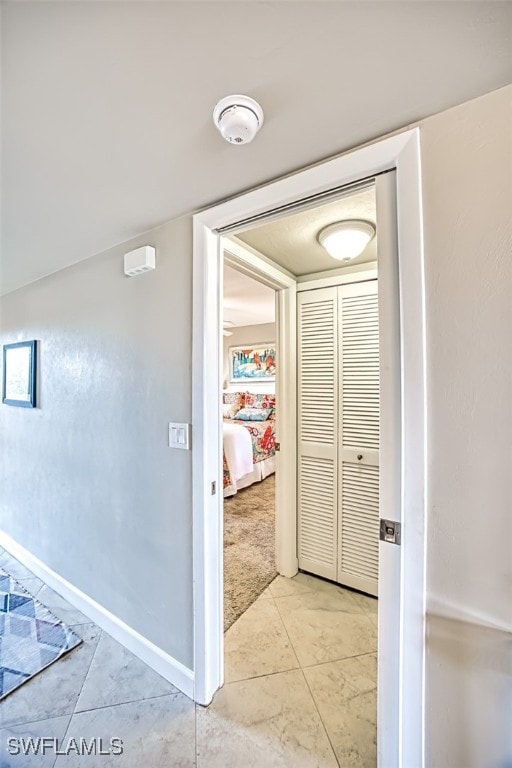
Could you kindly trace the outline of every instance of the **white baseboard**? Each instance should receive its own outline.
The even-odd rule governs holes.
[[[135,655],[190,698],[194,697],[194,672],[182,664],[136,631],[89,596],[70,583],[0,529],[0,545],[54,590],[101,628]]]

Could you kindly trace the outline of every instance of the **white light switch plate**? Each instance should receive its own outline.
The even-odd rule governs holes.
[[[169,422],[169,447],[178,449],[189,450],[190,446],[190,425],[186,423],[177,423]]]

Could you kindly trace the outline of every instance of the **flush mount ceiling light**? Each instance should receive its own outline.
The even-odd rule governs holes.
[[[225,140],[235,144],[247,144],[254,138],[263,124],[264,116],[261,106],[252,98],[242,95],[231,95],[220,100],[215,107],[213,113],[213,121]]]
[[[358,220],[347,220],[334,223],[322,229],[318,235],[318,240],[332,258],[342,261],[348,261],[355,258],[361,254],[375,235],[376,230],[374,224],[368,221]]]

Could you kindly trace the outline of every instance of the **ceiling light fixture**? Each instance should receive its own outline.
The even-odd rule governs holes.
[[[322,229],[318,235],[318,240],[332,258],[342,261],[348,261],[353,259],[361,254],[375,235],[376,230],[374,224],[368,221],[358,220],[347,220],[334,223]]]
[[[215,107],[213,113],[213,121],[225,140],[235,144],[246,144],[253,140],[263,124],[264,116],[261,106],[253,98],[242,95],[230,95],[220,100]]]

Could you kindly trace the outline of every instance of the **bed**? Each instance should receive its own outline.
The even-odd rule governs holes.
[[[224,393],[223,444],[224,448],[223,465],[223,487],[224,497],[232,496],[239,490],[262,480],[275,471],[275,396],[249,393]]]

